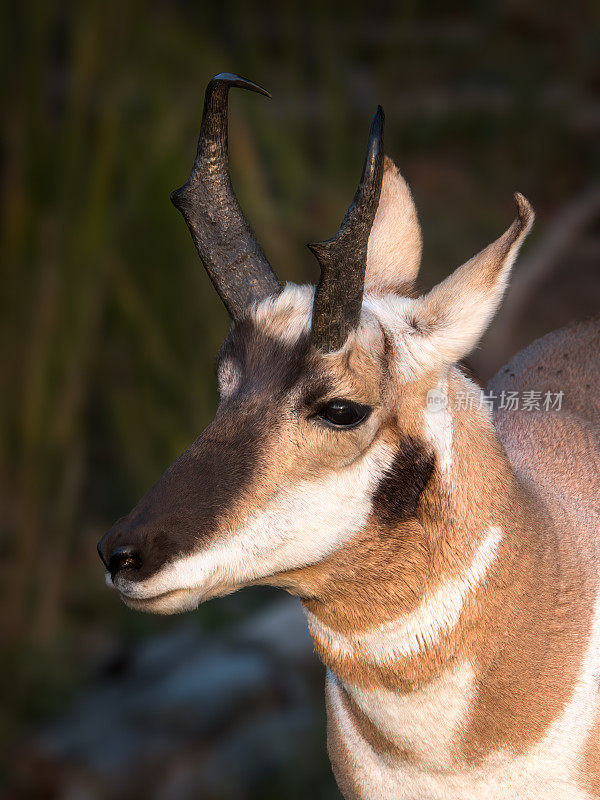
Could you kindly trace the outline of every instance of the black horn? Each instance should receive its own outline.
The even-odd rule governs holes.
[[[328,241],[308,244],[320,264],[320,277],[313,304],[311,341],[321,352],[331,352],[340,348],[345,342],[349,334],[358,324],[361,312],[365,276],[368,241],[380,198],[384,161],[383,138],[384,112],[379,105],[370,130],[366,157],[360,182],[352,202],[336,235]]]
[[[270,97],[269,93],[258,85],[235,74],[220,73],[211,80],[206,89],[202,121],[196,156],[190,176],[186,184],[171,194],[171,200],[184,216],[197,250],[212,282],[233,319],[240,317],[251,304],[279,292],[281,286],[255,237],[234,193],[229,173],[228,142],[228,92],[231,87],[244,88]]]

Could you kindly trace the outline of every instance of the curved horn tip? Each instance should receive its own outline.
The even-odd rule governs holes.
[[[523,231],[529,231],[535,219],[535,213],[529,201],[521,193],[517,192],[514,195],[514,199],[517,209],[518,220]]]
[[[271,94],[266,89],[255,82],[233,73],[223,72],[214,76],[210,81],[208,86],[218,82],[227,84],[232,87],[244,88],[248,90],[253,91],[269,98],[271,98]]]
[[[281,286],[259,245],[239,204],[229,177],[227,124],[228,94],[230,87],[244,88],[271,97],[262,86],[233,73],[219,73],[211,79],[206,89],[200,134],[192,170],[186,184],[170,193],[171,202],[183,215],[199,255],[219,295],[233,318],[241,316],[249,305],[281,291]]]
[[[369,137],[369,150],[373,150],[373,147],[378,147],[381,141],[382,141],[385,118],[385,114],[381,105],[378,105],[377,109],[372,122]]]

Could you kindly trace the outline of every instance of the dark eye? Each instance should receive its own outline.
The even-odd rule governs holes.
[[[355,427],[366,419],[369,415],[371,411],[371,407],[351,401],[338,399],[333,399],[322,406],[316,414],[319,419],[334,427],[347,428]]]

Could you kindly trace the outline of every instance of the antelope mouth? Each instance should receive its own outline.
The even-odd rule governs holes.
[[[183,587],[171,589],[153,594],[142,591],[136,585],[118,578],[114,581],[107,571],[105,578],[107,585],[118,592],[121,599],[126,605],[134,610],[153,614],[170,615],[194,610],[203,602],[218,596],[223,596],[231,593],[240,587],[207,586]]]
[[[175,589],[152,597],[140,598],[134,597],[118,590],[122,601],[133,610],[155,614],[170,615],[195,610],[205,598],[199,589]]]

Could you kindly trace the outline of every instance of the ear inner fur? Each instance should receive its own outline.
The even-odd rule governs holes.
[[[379,204],[368,242],[365,291],[378,294],[392,293],[405,294],[415,281],[420,267],[422,247],[421,229],[410,189],[391,158],[386,156],[384,162],[384,173]]]
[[[514,196],[517,207],[517,217],[509,229],[500,237],[435,287],[422,299],[418,313],[420,324],[426,332],[423,338],[438,357],[440,365],[454,363],[465,357],[475,345],[487,327],[499,304],[507,285],[510,270],[521,246],[533,223],[534,213],[527,200],[518,193]]]

